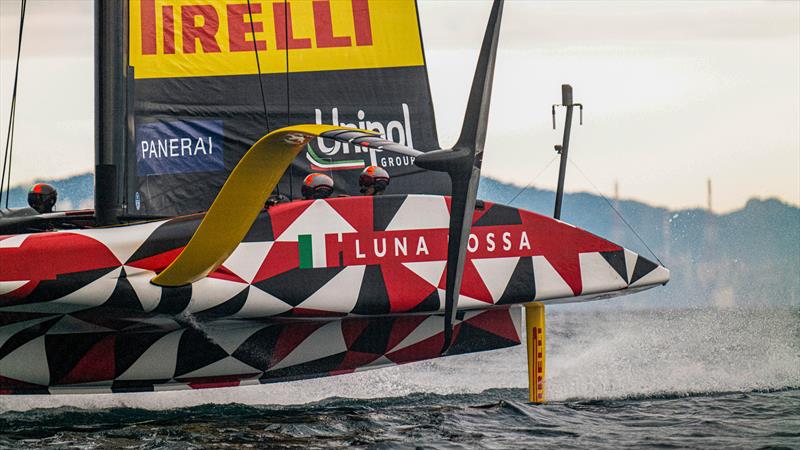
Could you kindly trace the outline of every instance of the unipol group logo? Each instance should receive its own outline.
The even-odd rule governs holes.
[[[325,139],[318,137],[314,143],[308,144],[306,157],[310,164],[311,170],[348,170],[361,169],[369,165],[377,165],[385,168],[409,166],[413,164],[415,158]],[[315,124],[329,123],[333,125],[373,131],[385,139],[413,148],[413,140],[409,107],[406,103],[402,103],[398,109],[393,120],[381,120],[370,117],[364,109],[358,109],[353,118],[342,115],[337,107],[333,107],[330,111],[330,116],[324,115],[322,110],[315,109]]]
[[[201,172],[214,172],[224,170],[223,145],[223,128],[221,120],[188,120],[184,121],[153,122],[136,125],[136,144],[137,172],[139,176]]]

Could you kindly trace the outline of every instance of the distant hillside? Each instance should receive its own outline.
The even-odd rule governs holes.
[[[757,307],[763,305],[800,306],[800,209],[775,199],[762,200],[750,199],[743,209],[722,215],[711,214],[701,209],[671,211],[628,200],[619,201],[615,206],[671,271],[671,282],[663,289],[655,289],[625,300],[626,304],[707,305]],[[585,193],[565,194],[562,219],[648,257],[649,253],[602,197]],[[522,193],[511,205],[548,215],[552,215],[554,192],[531,188]],[[491,179],[482,179],[479,194],[483,199],[507,203],[521,188]]]
[[[671,306],[706,305],[756,307],[763,305],[800,306],[800,209],[774,199],[762,200],[752,199],[742,209],[728,214],[718,215],[699,209],[672,211],[629,200],[619,201],[616,207],[671,271],[672,279],[666,288],[656,289],[625,299],[624,305]],[[562,219],[649,257],[649,252],[613,211],[602,197],[585,193],[565,194]],[[59,191],[59,209],[92,207],[93,179],[91,173],[58,180],[49,180]],[[552,214],[554,195],[552,191],[529,188],[519,195],[512,205],[548,215]],[[519,187],[485,177],[481,182],[479,197],[486,200],[507,204],[519,191]],[[18,187],[11,190],[11,206],[24,206],[28,187]]]

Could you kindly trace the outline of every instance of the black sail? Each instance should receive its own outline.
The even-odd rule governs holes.
[[[128,81],[130,121],[124,172],[124,214],[128,216],[171,216],[207,210],[228,175],[248,148],[266,132],[292,124],[314,123],[335,124],[374,130],[391,140],[425,151],[439,148],[415,0],[313,0],[230,1],[129,0],[129,61],[132,73]],[[339,194],[357,194],[358,173],[369,164],[384,166],[393,177],[388,193],[419,193],[446,194],[450,188],[446,176],[416,169],[412,158],[317,139],[301,152],[278,186],[281,193],[298,197],[302,178],[310,172],[325,172],[333,177]]]

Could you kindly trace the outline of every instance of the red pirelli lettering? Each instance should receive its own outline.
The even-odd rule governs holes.
[[[254,33],[263,32],[263,23],[253,19],[252,26],[249,20],[250,14],[259,14],[263,11],[260,3],[251,3],[249,11],[247,4],[231,4],[227,5],[227,15],[229,38],[229,47],[231,52],[246,51],[253,51],[253,42],[249,37]],[[256,40],[256,48],[263,51],[267,49],[267,45],[265,40]]]
[[[216,53],[220,52],[220,48],[216,40],[216,35],[219,28],[219,17],[217,12],[213,6],[207,5],[185,5],[181,7],[182,32],[183,36],[183,52],[187,54],[196,52],[196,42],[198,39],[204,53]],[[196,25],[196,20],[198,17],[202,18],[202,25]]]
[[[333,32],[331,9],[329,0],[315,0],[313,3],[313,9],[316,40],[317,48],[346,47],[351,47],[351,38],[348,36],[335,36]]]
[[[141,33],[142,55],[155,55],[157,51],[156,34],[155,0],[141,0],[140,6],[141,26]]]
[[[291,9],[291,2],[274,2],[273,6],[276,40],[276,47],[281,50],[290,49],[298,49],[311,48],[311,38],[295,38],[293,32]]]
[[[352,0],[352,8],[355,30],[356,46],[369,46],[373,44],[368,0]]]
[[[175,54],[175,41],[174,18],[173,6],[163,6],[162,9],[163,33],[163,48],[164,54]]]

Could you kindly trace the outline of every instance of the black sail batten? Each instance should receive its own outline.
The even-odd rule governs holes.
[[[288,2],[208,0],[187,5],[176,0],[130,0],[130,63],[134,69],[133,124],[125,174],[125,214],[135,217],[170,216],[206,210],[248,147],[265,134],[264,97],[270,127],[275,129],[288,124],[314,123],[333,124],[372,129],[392,141],[424,151],[439,148],[415,0],[351,0],[326,2],[294,1]],[[450,186],[444,174],[423,172],[413,165],[413,157],[317,138],[298,156],[279,184],[281,193],[299,193],[299,183],[309,172],[326,172],[334,177],[337,193],[357,194],[359,172],[371,164],[383,165],[393,177],[388,193],[449,194]],[[258,49],[264,98],[261,94],[254,46]],[[250,12],[253,16],[255,33],[251,30]]]

